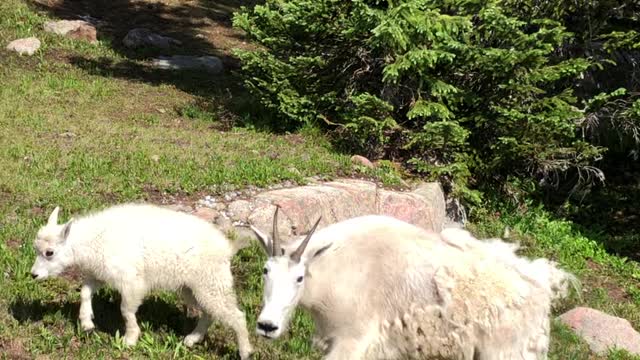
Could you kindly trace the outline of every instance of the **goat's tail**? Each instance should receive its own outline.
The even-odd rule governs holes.
[[[581,286],[580,282],[576,276],[568,272],[557,267],[556,263],[550,263],[550,281],[551,289],[553,296],[553,300],[566,298],[569,294],[572,289],[579,297],[580,293]]]
[[[572,289],[579,297],[581,285],[580,282],[576,276],[558,267],[557,264],[546,259],[536,259],[532,264],[536,271],[537,279],[545,279],[540,283],[551,292],[551,297],[552,301],[559,300],[568,297]]]

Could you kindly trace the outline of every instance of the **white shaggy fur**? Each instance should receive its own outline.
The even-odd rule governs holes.
[[[325,359],[428,359],[513,360],[546,359],[548,350],[550,326],[549,317],[553,299],[566,295],[567,285],[574,282],[575,278],[544,259],[531,261],[515,255],[516,246],[496,239],[481,242],[464,230],[448,229],[437,235],[388,216],[364,216],[336,223],[318,231],[312,237],[300,261],[292,261],[289,255],[294,248],[285,246],[284,255],[271,256],[265,264],[264,301],[256,332],[273,340],[284,333],[294,309],[299,304],[311,313],[316,326],[314,343],[326,353]],[[272,241],[268,236],[254,229],[268,254]]]
[[[121,311],[126,323],[125,344],[136,345],[140,333],[135,314],[145,295],[155,289],[180,290],[186,302],[199,306],[203,313],[194,331],[183,340],[186,345],[191,346],[203,339],[214,317],[231,327],[235,331],[242,360],[248,358],[252,350],[248,335],[244,313],[238,309],[230,266],[231,257],[237,250],[224,234],[209,223],[195,216],[145,204],[124,204],[72,220],[62,226],[57,223],[59,207],[53,211],[47,224],[39,230],[35,242],[37,257],[31,271],[33,277],[39,280],[58,275],[67,267],[75,265],[86,275],[81,291],[81,302],[79,316],[82,328],[87,331],[94,329],[91,295],[103,284],[107,284],[122,294]]]

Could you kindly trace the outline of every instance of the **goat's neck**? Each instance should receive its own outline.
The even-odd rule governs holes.
[[[101,238],[103,232],[93,233],[89,235],[82,229],[77,229],[83,224],[77,224],[76,232],[71,231],[68,240],[68,246],[72,254],[72,265],[74,265],[84,272],[93,272],[96,266],[102,262],[96,260],[96,256],[101,256]]]

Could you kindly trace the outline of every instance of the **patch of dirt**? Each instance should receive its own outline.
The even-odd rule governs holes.
[[[172,194],[165,192],[159,190],[152,186],[148,185],[144,187],[145,196],[144,200],[148,202],[160,205],[187,204],[192,204],[196,202],[205,195],[201,193],[189,194],[182,193]]]
[[[18,338],[8,339],[4,339],[0,338],[0,351],[7,359],[18,360],[27,360],[32,358],[29,354],[25,347],[23,339]]]
[[[71,59],[73,58],[74,54],[64,49],[53,48],[49,50],[48,50],[45,56],[49,60],[51,60],[60,63],[67,64],[71,64]]]
[[[8,238],[5,243],[8,248],[11,249],[16,250],[20,248],[24,243],[24,241],[20,239],[14,238]]]
[[[121,41],[131,28],[147,28],[162,35],[170,36],[183,43],[174,50],[181,52],[188,50],[194,53],[211,53],[223,57],[230,57],[233,49],[248,49],[255,48],[244,37],[241,31],[232,27],[232,13],[241,6],[253,6],[257,1],[222,0],[60,0],[38,0],[34,2],[37,7],[50,13],[59,18],[73,20],[88,15],[104,23],[104,25],[98,27],[98,38],[112,38],[115,49],[124,50]],[[231,58],[222,61],[233,62]]]
[[[587,267],[594,272],[591,276],[590,283],[593,288],[602,288],[606,290],[610,298],[615,302],[622,302],[630,300],[630,295],[610,278],[601,274],[605,272],[602,265],[596,263],[591,260],[587,260]]]
[[[297,134],[289,134],[285,136],[285,140],[291,144],[294,145],[304,144],[306,140],[303,135]]]
[[[56,62],[68,64],[81,69],[92,75],[124,80],[118,91],[118,97],[136,100],[103,107],[102,114],[113,121],[132,121],[125,114],[148,114],[152,108],[150,116],[164,118],[163,124],[186,125],[183,121],[172,121],[171,117],[175,115],[170,108],[178,102],[191,102],[198,98],[214,99],[212,112],[216,114],[216,121],[211,126],[212,130],[227,131],[239,121],[238,113],[252,107],[241,81],[233,71],[239,67],[239,60],[232,54],[235,49],[255,49],[256,45],[249,42],[241,30],[232,27],[232,14],[242,6],[252,7],[260,0],[34,0],[30,3],[37,9],[46,13],[53,18],[70,20],[91,18],[97,22],[98,39],[112,48],[122,58],[94,57],[78,54],[71,51],[52,48],[47,50],[46,57]],[[151,57],[178,55],[213,55],[219,57],[227,70],[223,75],[205,76],[200,73],[163,71],[152,68],[149,64]],[[156,33],[177,39],[182,43],[165,50],[156,48],[128,49],[121,41],[132,28],[147,28]],[[151,91],[147,88],[140,89],[137,83],[158,85],[169,84],[171,88],[154,87],[159,91]],[[163,109],[158,113],[155,109]]]
[[[45,211],[42,207],[34,206],[36,207],[32,207],[30,211],[31,211],[31,214],[35,217],[44,216],[45,212]]]

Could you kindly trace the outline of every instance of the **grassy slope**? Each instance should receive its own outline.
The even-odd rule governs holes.
[[[45,16],[26,6],[24,0],[0,1],[0,46],[17,37],[36,35],[44,42],[41,51],[31,59],[0,51],[0,180],[0,277],[0,357],[15,358],[51,357],[142,358],[235,358],[235,345],[230,331],[217,325],[204,345],[189,351],[180,345],[181,338],[193,328],[195,320],[186,317],[174,295],[161,293],[151,296],[138,312],[144,335],[136,349],[124,349],[117,337],[123,326],[118,309],[118,294],[102,290],[94,300],[98,332],[86,335],[77,329],[78,279],[71,277],[36,284],[26,276],[34,256],[30,241],[54,205],[62,204],[65,217],[76,212],[125,200],[191,197],[232,185],[263,185],[287,179],[297,181],[308,175],[349,172],[348,159],[331,151],[324,139],[308,135],[272,135],[239,128],[216,130],[226,120],[201,108],[212,101],[201,95],[227,96],[222,87],[227,78],[204,78],[196,74],[175,76],[155,74],[112,48],[108,37],[95,47],[40,32]],[[599,250],[596,245],[573,230],[570,224],[550,220],[542,212],[533,210],[526,214],[513,214],[499,219],[490,215],[481,216],[473,231],[488,236],[497,236],[506,222],[516,229],[515,237],[525,242],[527,254],[551,256],[582,276],[586,284],[583,302],[629,319],[636,328],[640,327],[640,300],[637,268]],[[253,328],[260,301],[260,268],[263,257],[257,248],[248,248],[235,257],[234,266],[241,301]],[[254,338],[261,359],[318,358],[310,349],[309,338],[312,326],[306,316],[296,316],[290,337],[271,344]],[[571,333],[555,325],[553,359],[595,359]],[[626,358],[619,353],[611,355],[612,359]],[[122,68],[103,64],[126,64]]]
[[[181,338],[196,324],[184,316],[172,295],[161,294],[148,300],[139,312],[142,326],[148,330],[136,350],[124,350],[114,335],[122,326],[118,308],[118,296],[109,291],[102,291],[95,301],[99,331],[92,335],[81,335],[76,328],[78,279],[60,279],[36,284],[27,277],[34,256],[30,241],[52,207],[61,205],[66,215],[126,200],[170,200],[174,198],[194,198],[201,194],[249,184],[261,186],[286,180],[299,181],[310,175],[330,175],[350,171],[349,157],[332,152],[325,140],[313,135],[275,135],[239,128],[216,130],[224,121],[201,107],[209,101],[197,94],[222,92],[218,87],[226,78],[204,78],[197,74],[171,76],[156,74],[163,82],[129,80],[122,76],[117,77],[108,70],[95,71],[74,65],[69,59],[80,56],[88,62],[98,59],[115,63],[127,62],[126,58],[109,47],[108,40],[95,47],[40,32],[45,16],[35,12],[20,0],[0,2],[0,44],[4,45],[15,38],[36,35],[44,42],[41,51],[33,58],[22,57],[0,50],[0,196],[0,280],[0,354],[10,357],[49,354],[55,359],[64,354],[76,356],[97,355],[108,358],[149,356],[154,357],[235,357],[235,346],[229,330],[213,331],[207,344],[189,352],[180,346]],[[252,320],[259,304],[257,277],[248,278],[251,270],[259,264],[236,262],[239,287],[249,289],[240,296]],[[305,336],[290,342],[258,346],[263,353],[291,359],[310,351]],[[260,254],[252,248],[241,255],[255,260]],[[185,85],[188,81],[201,84],[196,88]],[[131,71],[141,70],[137,64]]]

